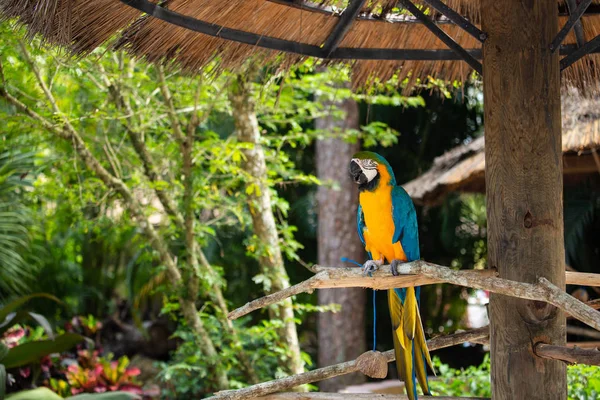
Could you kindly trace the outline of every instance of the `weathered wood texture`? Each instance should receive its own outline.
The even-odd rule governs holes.
[[[484,44],[484,77],[485,121],[486,192],[488,221],[488,264],[497,269],[502,278],[532,283],[542,276],[563,290],[565,286],[563,233],[560,92],[559,56],[549,50],[549,45],[557,33],[558,18],[555,0],[481,0],[482,29],[489,36]],[[558,361],[536,358],[531,344],[542,341],[557,345],[565,345],[566,334],[564,313],[548,303],[518,299],[498,294],[491,294],[490,305],[492,369],[492,396],[495,400],[510,399],[566,399],[566,365]]]
[[[341,288],[355,287],[362,288],[368,287],[380,290],[413,286],[419,286],[445,282],[444,280],[420,275],[407,275],[393,276],[389,266],[383,266],[370,277],[362,275],[361,269],[356,267],[342,268],[322,267],[318,265],[311,267],[316,274],[307,280],[283,290],[252,301],[230,312],[227,318],[236,319],[262,307],[282,301],[287,298],[305,292],[311,293],[316,289]],[[463,273],[481,277],[492,276],[496,273],[490,270],[480,270],[478,271],[457,271]],[[424,260],[409,264],[424,264]],[[428,263],[430,265],[442,268],[447,268]]]
[[[336,268],[316,267],[312,268],[319,272],[310,279],[276,293],[253,301],[231,312],[229,318],[234,319],[244,315],[254,310],[270,305],[297,294],[304,292],[310,292],[316,288],[358,286],[385,289],[406,286],[406,282],[397,278],[408,277],[413,281],[409,284],[414,285],[416,281],[423,282],[426,277],[428,282],[444,282],[462,286],[485,290],[502,295],[551,304],[565,311],[570,315],[596,329],[600,331],[600,312],[571,296],[543,277],[539,277],[536,284],[524,283],[496,277],[496,272],[492,270],[474,271],[459,271],[420,260],[403,264],[398,267],[398,273],[411,275],[391,276],[390,266],[383,266],[370,277],[363,277],[360,268]],[[537,308],[543,307],[538,303]]]
[[[350,361],[318,369],[300,374],[279,379],[265,382],[237,390],[230,390],[218,392],[210,399],[235,400],[252,398],[290,389],[297,386],[320,381],[347,374],[359,371],[360,367],[357,360]],[[437,337],[429,340],[427,344],[430,351],[487,338],[489,334],[489,327],[487,326],[479,329]],[[394,350],[390,350],[382,353],[388,363],[395,360]]]
[[[352,144],[336,138],[328,138],[316,142],[316,160],[317,176],[323,183],[334,183],[337,188],[326,185],[319,186],[317,195],[318,205],[318,262],[322,265],[339,265],[341,256],[360,261],[365,260],[365,252],[357,233],[356,214],[358,203],[358,190],[348,173],[348,162],[360,148],[358,143]],[[318,301],[320,305],[339,304],[342,309],[338,312],[318,313],[318,366],[326,366],[354,359],[366,350],[365,308],[367,292],[361,288],[326,289],[318,292]],[[355,100],[347,99],[343,103],[334,105],[341,108],[346,114],[344,118],[336,118],[330,114],[315,121],[315,127],[330,133],[338,130],[359,129],[359,110]],[[365,382],[363,374],[356,373],[324,381],[319,385],[321,391],[334,392],[347,385]],[[324,103],[325,108],[333,104]]]
[[[600,348],[600,341],[586,341],[584,342],[569,342],[567,343],[567,347],[573,347],[589,349],[593,349]]]
[[[568,325],[567,328],[567,333],[571,335],[574,335],[587,337],[593,339],[600,340],[600,331],[595,330],[581,327],[577,326],[572,326]]]
[[[409,398],[405,395],[395,394],[359,393],[312,393],[301,394],[295,393],[280,393],[258,398],[261,400],[339,400],[353,399],[358,400],[406,400]],[[476,397],[462,397],[440,396],[435,396],[434,400],[485,400],[488,398]]]
[[[584,349],[576,347],[571,347],[559,346],[542,343],[537,343],[534,347],[535,354],[539,357],[566,362],[567,363],[575,363],[591,365],[600,365],[600,352],[597,348],[588,349]]]
[[[268,251],[259,256],[262,272],[270,284],[264,287],[267,293],[280,291],[289,287],[289,279],[284,264],[274,214],[272,208],[270,189],[267,184],[267,168],[264,151],[260,142],[260,132],[255,109],[255,104],[250,80],[240,76],[232,87],[229,97],[232,106],[237,137],[240,142],[252,145],[243,151],[245,157],[243,166],[252,179],[246,184],[254,188],[249,197],[249,207],[255,234]],[[287,362],[290,373],[298,374],[304,371],[304,364],[301,355],[291,299],[286,299],[277,307],[270,310],[270,317],[283,320],[284,325],[280,332],[280,338],[287,347],[289,358]]]
[[[596,287],[600,286],[600,274],[578,272],[566,271],[566,283],[570,285],[580,285],[585,286]]]

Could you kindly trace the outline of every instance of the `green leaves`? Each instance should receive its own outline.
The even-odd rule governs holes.
[[[31,390],[27,390],[12,394],[6,397],[6,400],[60,400],[64,399],[49,389],[45,387],[41,387]]]
[[[46,387],[41,387],[31,390],[22,391],[8,396],[7,395],[6,400],[63,400],[63,397],[61,397]],[[136,400],[141,399],[141,397],[132,393],[120,391],[114,391],[116,392],[96,393],[86,393],[66,398],[68,400]],[[0,398],[2,398],[2,392],[0,392]]]
[[[24,305],[31,300],[37,298],[46,298],[54,301],[60,304],[62,302],[57,298],[49,294],[45,293],[38,293],[20,297],[5,305],[0,309],[0,324],[2,324],[10,313],[12,313]]]
[[[9,348],[2,342],[0,342],[0,362],[5,358],[9,351]]]
[[[0,361],[7,369],[14,368],[38,362],[43,357],[50,354],[63,352],[72,348],[78,343],[86,339],[80,335],[72,333],[66,333],[56,337],[52,340],[43,340],[24,343],[10,349],[5,357]]]
[[[23,255],[30,249],[30,242],[29,227],[32,221],[31,214],[22,200],[23,189],[31,184],[27,175],[33,175],[35,154],[31,152],[21,152],[17,149],[11,148],[1,141],[0,146],[0,298],[3,294],[12,293],[24,293],[27,289],[27,283],[31,280],[35,266],[27,263]]]
[[[120,391],[114,391],[116,392],[96,393],[92,394],[88,393],[81,394],[67,398],[67,400],[136,400],[141,399],[141,397],[132,393]]]
[[[0,399],[4,399],[4,397],[6,393],[6,386],[7,376],[6,369],[4,365],[0,364]]]
[[[17,298],[0,309],[0,336],[10,328],[28,318],[32,318],[36,321],[43,327],[50,339],[23,343],[9,349],[4,343],[0,342],[0,398],[2,398],[6,376],[6,369],[11,369],[39,362],[42,357],[54,353],[59,353],[70,349],[86,338],[73,333],[67,333],[54,338],[52,329],[46,318],[39,314],[20,310],[26,303],[36,298],[47,298],[59,303],[61,302],[53,296],[43,293],[39,293]]]

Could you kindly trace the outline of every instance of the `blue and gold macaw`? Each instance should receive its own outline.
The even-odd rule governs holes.
[[[350,163],[350,173],[359,190],[359,205],[357,217],[358,233],[370,258],[363,266],[365,273],[371,272],[379,268],[387,260],[391,265],[392,271],[396,276],[399,263],[414,261],[420,259],[417,218],[412,200],[403,188],[396,185],[394,174],[388,162],[379,154],[364,151],[355,154]],[[395,354],[397,367],[400,379],[404,382],[409,399],[417,400],[417,379],[424,394],[429,394],[426,363],[433,369],[425,338],[419,311],[420,287],[388,289],[388,301],[392,323]]]

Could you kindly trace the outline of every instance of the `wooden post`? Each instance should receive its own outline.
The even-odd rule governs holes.
[[[496,268],[502,278],[531,283],[543,276],[561,289],[565,288],[562,196],[563,183],[561,153],[560,78],[558,52],[552,54],[548,47],[559,29],[556,0],[481,0],[482,27],[488,38],[484,44],[483,78],[484,82],[486,180],[489,266]],[[566,366],[562,362],[535,357],[532,345],[538,342],[564,346],[566,338],[565,316],[563,312],[548,304],[493,294],[490,301],[492,368],[492,393],[494,399],[566,399]]]

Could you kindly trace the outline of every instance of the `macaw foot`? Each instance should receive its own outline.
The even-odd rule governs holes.
[[[364,264],[362,268],[363,270],[363,275],[366,275],[370,273],[374,272],[379,269],[379,268],[382,264],[382,261],[373,260],[369,260],[364,263]]]
[[[393,259],[390,265],[393,276],[397,276],[400,275],[398,271],[398,267],[402,264],[406,263],[405,262],[397,259]]]

